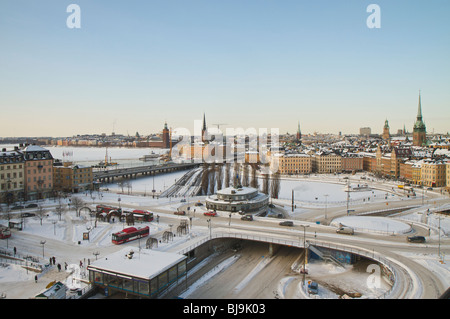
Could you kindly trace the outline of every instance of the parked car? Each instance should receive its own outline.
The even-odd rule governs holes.
[[[408,242],[420,243],[424,243],[426,241],[424,236],[410,236],[406,238]]]
[[[184,211],[175,211],[174,214],[177,215],[186,215],[186,212]]]
[[[14,206],[10,209],[13,210],[19,210],[24,208],[25,207],[21,205],[18,205]]]
[[[294,226],[293,222],[291,221],[282,221],[284,222],[280,222],[279,225],[284,226]]]
[[[180,203],[181,202],[186,202],[186,199],[181,199]]]
[[[193,205],[197,206],[202,206],[204,205],[200,202],[198,202]]]
[[[204,215],[207,216],[214,216],[212,217],[217,216],[217,212],[211,211],[207,211],[209,212],[205,212]]]
[[[32,203],[25,206],[27,208],[35,208],[39,206],[35,203]]]
[[[353,228],[349,227],[341,227],[336,230],[336,233],[345,234],[353,235],[354,233],[354,232]]]
[[[318,294],[318,283],[313,281],[308,284],[308,293],[313,294]]]
[[[249,215],[245,215],[241,217],[241,220],[252,221],[253,221],[253,215],[247,214]]]

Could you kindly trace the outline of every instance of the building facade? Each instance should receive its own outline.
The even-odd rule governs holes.
[[[23,154],[25,162],[24,171],[24,191],[26,200],[34,200],[47,198],[53,196],[53,158],[50,151],[39,146],[31,145],[26,147],[21,151]]]
[[[53,165],[53,176],[54,190],[56,191],[76,193],[87,190],[91,190],[93,186],[93,174],[92,167],[88,166],[74,165],[70,162],[66,162],[59,165]]]
[[[5,203],[10,205],[16,201],[24,200],[24,167],[25,163],[24,158],[22,154],[16,150],[12,151],[6,151],[6,149],[2,149],[2,152],[0,152],[0,203]]]

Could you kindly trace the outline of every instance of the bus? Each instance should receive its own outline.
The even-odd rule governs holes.
[[[12,237],[11,236],[11,232],[9,228],[3,227],[0,226],[0,239],[4,239]]]
[[[117,244],[121,244],[130,241],[145,237],[149,235],[149,226],[144,226],[146,227],[140,228],[132,227],[126,228],[121,231],[112,234],[112,243]]]
[[[116,207],[109,206],[103,205],[97,205],[96,208],[97,213],[107,213],[107,214],[111,211],[116,211],[120,212],[120,209]]]
[[[132,212],[135,218],[140,221],[150,222],[153,221],[153,214],[154,213],[143,210],[133,210]]]

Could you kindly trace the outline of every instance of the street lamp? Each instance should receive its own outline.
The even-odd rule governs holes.
[[[43,259],[44,257],[44,246],[46,242],[45,240],[41,240],[40,243],[42,245],[43,251]]]
[[[306,240],[306,228],[310,226],[308,225],[301,225],[299,226],[303,227],[304,233],[304,241],[303,246],[304,244],[305,253],[303,267],[303,284],[305,288],[306,280],[306,263],[307,257]]]

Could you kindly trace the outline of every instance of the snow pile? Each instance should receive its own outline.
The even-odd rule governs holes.
[[[332,226],[339,227],[341,225],[350,227],[357,231],[377,232],[381,233],[392,234],[403,234],[407,233],[411,231],[411,226],[403,222],[383,217],[361,216],[347,216],[334,219],[331,223]]]

